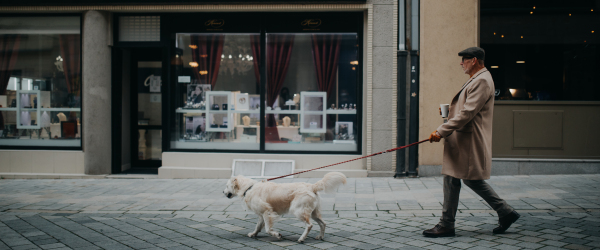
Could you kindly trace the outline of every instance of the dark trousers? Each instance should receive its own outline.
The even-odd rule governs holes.
[[[459,197],[461,186],[460,179],[445,175],[443,188],[444,198],[442,216],[439,224],[444,227],[449,228],[454,228],[456,214],[459,202]],[[470,188],[481,197],[497,212],[499,217],[503,217],[515,210],[507,204],[506,201],[500,198],[487,182],[483,180],[463,180],[463,183]]]

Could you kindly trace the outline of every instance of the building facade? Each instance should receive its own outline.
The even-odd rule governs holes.
[[[451,98],[467,78],[458,68],[457,52],[467,47],[480,45],[489,51],[490,63],[514,42],[497,41],[485,35],[508,15],[494,11],[501,7],[481,1],[354,0],[346,1],[288,1],[284,3],[264,1],[207,2],[111,1],[89,2],[58,0],[52,4],[39,1],[10,1],[0,5],[1,64],[0,107],[2,122],[0,140],[0,176],[8,178],[33,177],[65,178],[98,177],[125,172],[157,172],[160,178],[226,178],[236,173],[254,177],[276,176],[352,159],[424,139],[442,122],[436,111],[440,103]],[[520,80],[503,77],[509,73],[491,70],[495,79],[501,79],[511,97],[496,101],[494,128],[494,166],[499,174],[598,172],[599,149],[589,138],[599,138],[593,127],[600,124],[597,117],[580,114],[584,112],[599,113],[600,102],[592,97],[566,97],[558,101],[544,97],[545,91],[530,100],[519,98],[536,87],[505,84]],[[422,144],[418,148],[356,161],[317,171],[305,173],[299,177],[318,177],[329,171],[340,171],[350,177],[419,175],[440,175],[442,144]],[[584,52],[596,64],[598,53]],[[531,132],[540,130],[557,136],[540,136]],[[585,81],[598,83],[598,77],[592,74]],[[577,161],[577,169],[560,167]],[[591,36],[588,43],[594,46],[598,42]]]

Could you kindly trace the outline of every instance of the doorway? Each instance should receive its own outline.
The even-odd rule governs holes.
[[[157,173],[157,169],[162,165],[163,123],[162,101],[163,95],[163,77],[164,73],[163,50],[159,48],[128,48],[126,49],[116,49],[115,54],[114,68],[116,72],[113,82],[113,106],[114,110],[113,115],[115,129],[113,133],[113,156],[113,173]]]

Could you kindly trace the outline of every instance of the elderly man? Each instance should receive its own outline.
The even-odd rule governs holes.
[[[447,237],[456,235],[454,227],[461,186],[460,180],[480,196],[499,214],[499,226],[493,229],[493,233],[504,233],[520,216],[517,212],[498,196],[492,188],[483,180],[490,179],[492,150],[492,125],[494,102],[494,83],[491,75],[484,65],[485,51],[478,47],[471,47],[458,53],[462,58],[461,64],[463,71],[471,77],[453,98],[449,109],[448,122],[441,125],[430,136],[430,142],[438,142],[444,137],[444,148],[442,172],[444,179],[443,189],[444,197],[442,216],[439,223],[433,228],[422,232],[426,237]]]

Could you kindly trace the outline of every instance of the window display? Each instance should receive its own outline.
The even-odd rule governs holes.
[[[226,21],[231,29],[221,26],[222,32],[216,29],[188,27],[198,33],[176,33],[171,43],[174,47],[171,58],[174,99],[172,108],[175,112],[171,133],[171,149],[195,151],[209,150],[263,152],[335,152],[356,153],[360,151],[362,88],[362,40],[360,31],[363,20],[360,13],[336,13],[326,17],[322,27],[309,29],[303,25],[304,14],[293,14],[280,19],[287,24],[260,24],[254,33],[247,31],[252,30],[251,25]],[[298,31],[291,33],[287,29]],[[347,20],[340,21],[342,16]]]
[[[357,34],[347,33],[313,34],[305,33],[296,34],[267,34],[267,112],[265,132],[265,149],[274,151],[283,150],[308,151],[354,151],[359,150],[355,138],[346,137],[345,143],[339,145],[335,128],[335,124],[342,121],[351,126],[358,123],[356,103],[358,103],[358,39]],[[284,126],[287,122],[282,119],[288,117],[291,126]],[[352,131],[357,131],[358,127],[352,127]]]
[[[254,67],[258,67],[252,47],[259,47],[258,34],[176,34],[177,53],[175,57],[181,59],[181,65],[175,68],[178,81],[177,91],[184,97],[176,100],[179,106],[176,107],[177,119],[175,132],[177,139],[172,142],[171,147],[182,149],[221,149],[256,150],[260,149],[259,132],[260,96],[258,92],[260,86],[254,72]]]
[[[17,146],[38,147],[81,147],[81,55],[80,16],[60,16],[26,17],[22,16],[16,17],[5,16],[0,18],[0,26],[9,28],[0,30],[0,58],[5,64],[0,65],[0,146],[9,147]]]

